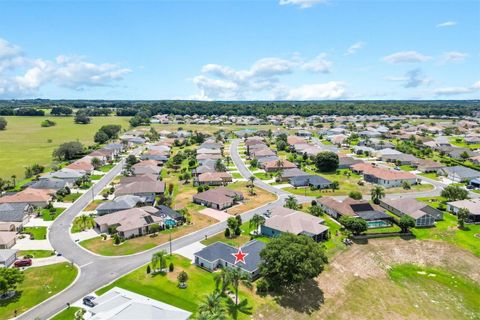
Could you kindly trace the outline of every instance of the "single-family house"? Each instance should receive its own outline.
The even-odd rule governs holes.
[[[56,179],[60,179],[65,181],[70,184],[73,184],[87,174],[85,171],[81,171],[68,168],[63,168],[59,170],[54,172],[50,172],[40,177],[39,176],[39,180],[55,178]]]
[[[0,198],[0,204],[9,203],[7,204],[18,203],[29,204],[33,206],[38,208],[42,208],[46,206],[52,199],[52,195],[55,194],[56,190],[44,189],[40,189],[26,188],[25,190],[12,194],[8,194]]]
[[[476,178],[480,178],[480,172],[470,168],[458,165],[459,166],[445,167],[441,169],[440,173],[447,176],[450,180],[457,182],[466,182]]]
[[[444,165],[438,162],[432,160],[424,159],[416,159],[410,164],[418,170],[424,173],[429,173],[433,172],[438,173],[443,167],[444,169]]]
[[[418,159],[418,158],[410,154],[406,154],[403,153],[399,154],[388,154],[382,155],[380,159],[383,161],[387,162],[391,162],[400,165],[410,165],[415,161]]]
[[[14,263],[17,258],[18,250],[14,249],[0,249],[0,267],[4,267],[8,268],[9,267]]]
[[[16,238],[17,232],[13,231],[0,231],[0,249],[9,249],[13,247],[14,246],[16,242]]]
[[[325,189],[330,187],[332,183],[333,182],[323,177],[316,175],[302,175],[300,176],[296,176],[289,179],[289,182],[292,186],[297,187],[312,187],[316,189]]]
[[[282,160],[278,159],[278,160],[269,161],[261,163],[261,167],[267,172],[273,172],[281,170],[292,169],[298,167],[293,163],[291,162],[286,160]]]
[[[450,202],[447,203],[447,210],[452,213],[456,215],[460,209],[467,209],[469,213],[468,215],[467,222],[472,223],[480,223],[480,198],[474,198],[472,199],[468,199]]]
[[[298,211],[279,206],[272,209],[270,213],[270,217],[266,219],[265,223],[261,227],[261,234],[270,237],[276,237],[283,233],[291,233],[297,235],[304,235],[309,237],[318,242],[328,239],[328,232],[329,228],[323,224],[324,220],[318,217]]]
[[[378,184],[386,188],[397,187],[404,186],[402,185],[406,182],[412,185],[417,183],[417,179],[415,175],[409,172],[400,171],[376,167],[366,163],[360,163],[352,166],[352,171],[362,174],[365,181]]]
[[[17,203],[13,202],[14,203],[0,203],[0,222],[5,223],[15,223],[15,230],[19,230],[28,222],[30,218],[33,213],[33,206],[27,203],[21,202]]]
[[[279,180],[283,182],[289,181],[291,178],[301,176],[310,176],[310,174],[305,172],[302,170],[298,168],[292,168],[294,169],[290,169],[284,170],[282,171],[279,177]]]
[[[194,254],[194,261],[196,265],[212,272],[220,268],[237,268],[249,274],[251,279],[255,279],[259,274],[259,267],[261,260],[260,253],[266,245],[264,242],[253,240],[248,242],[239,248],[236,248],[222,242],[216,242],[195,253]],[[238,261],[234,255],[240,250],[245,254],[246,254],[243,261]]]
[[[203,205],[214,209],[221,210],[225,209],[234,205],[237,200],[243,200],[243,193],[236,191],[223,187],[219,187],[217,188],[208,190],[197,194],[193,196],[193,202],[197,204]]]
[[[225,185],[233,181],[231,174],[227,172],[206,172],[198,175],[197,179],[195,181],[197,185],[205,185],[216,186]]]
[[[133,195],[124,195],[116,198],[111,201],[104,202],[98,205],[96,209],[98,215],[102,215],[124,210],[130,209],[140,205],[141,204],[145,203],[146,199],[145,197],[141,197]]]
[[[34,189],[43,189],[54,190],[55,192],[66,187],[71,187],[72,184],[67,181],[61,179],[51,178],[46,178],[44,179],[40,179],[29,184],[28,187]]]
[[[420,201],[413,198],[406,198],[404,199],[383,199],[379,202],[382,207],[400,217],[404,215],[408,215],[415,220],[415,227],[427,227],[434,226],[436,220],[443,220],[443,213],[439,210],[432,207],[423,202]]]
[[[97,228],[103,233],[109,232],[109,228],[115,228],[121,238],[129,238],[144,235],[150,233],[150,226],[154,224],[159,225],[162,229],[165,224],[165,220],[153,214],[158,210],[150,206],[142,207],[119,211],[97,217],[94,220]]]
[[[125,183],[123,178],[115,191],[115,196],[118,197],[124,195],[132,195],[139,196],[145,198],[145,203],[155,203],[155,197],[164,193],[165,189],[165,183],[162,181],[149,181],[145,179],[139,180],[130,179],[130,183]]]

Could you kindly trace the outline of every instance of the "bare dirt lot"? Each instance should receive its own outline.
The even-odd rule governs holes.
[[[480,319],[476,307],[467,306],[463,298],[454,291],[457,286],[457,278],[448,276],[453,279],[452,287],[445,286],[429,279],[399,283],[394,282],[389,275],[389,270],[397,265],[412,264],[433,268],[438,268],[466,278],[474,286],[480,286],[480,259],[472,254],[457,247],[442,242],[395,239],[375,239],[366,244],[357,244],[334,258],[323,273],[318,278],[316,283],[307,284],[304,292],[277,300],[278,304],[267,304],[256,312],[255,318],[264,319],[413,319]]]

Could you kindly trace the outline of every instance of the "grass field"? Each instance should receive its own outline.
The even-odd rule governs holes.
[[[47,209],[43,209],[40,211],[40,215],[41,215],[44,221],[51,221],[56,219],[65,209],[66,208],[55,208],[55,212],[53,214]]]
[[[41,165],[48,166],[52,163],[52,151],[62,143],[70,141],[79,141],[87,145],[93,143],[93,137],[95,133],[102,125],[111,124],[120,124],[124,130],[129,128],[128,117],[92,117],[91,123],[87,125],[74,124],[73,117],[17,117],[7,116],[8,125],[6,130],[0,132],[0,150],[2,150],[0,157],[0,177],[7,178],[14,174],[19,178],[24,176],[25,167],[37,163]],[[55,121],[57,125],[52,127],[42,128],[39,123],[48,118]]]
[[[53,296],[65,288],[74,281],[78,272],[76,268],[71,266],[70,263],[59,263],[46,266],[29,268],[24,271],[25,278],[22,284],[17,287],[17,296],[9,300],[0,300],[0,319],[8,319],[14,317],[14,311],[17,310],[18,315],[24,312],[30,308]]]
[[[54,253],[53,251],[49,250],[22,250],[18,252],[18,257],[25,257],[23,256],[30,255],[34,257],[32,258],[42,258],[51,257]]]
[[[78,307],[71,307],[67,309],[65,309],[50,319],[53,320],[71,320],[75,319],[75,312],[81,309]]]
[[[22,232],[25,233],[31,234],[31,237],[35,240],[42,240],[46,239],[47,227],[42,226],[40,227],[25,227]]]
[[[173,254],[172,260],[175,266],[174,272],[165,274],[148,275],[145,271],[146,267],[142,267],[121,278],[110,285],[99,290],[95,293],[101,294],[116,286],[126,289],[172,305],[194,313],[196,313],[205,296],[211,293],[215,288],[214,278],[213,274],[194,265],[192,265],[190,260]],[[248,305],[254,308],[262,299],[247,289],[240,287],[239,300],[247,299]],[[181,289],[177,287],[177,276],[182,270],[187,272],[189,278],[187,289]],[[237,319],[250,319],[250,314],[239,312]],[[225,305],[228,298],[224,298]],[[228,318],[235,318],[230,315]]]
[[[270,238],[263,236],[251,236],[250,233],[253,229],[250,227],[249,222],[244,222],[241,227],[242,233],[238,236],[233,235],[227,239],[223,232],[216,235],[212,236],[205,240],[202,240],[201,243],[207,246],[218,241],[226,243],[232,246],[237,247],[241,246],[248,242],[253,238],[260,241],[267,243],[270,241]]]

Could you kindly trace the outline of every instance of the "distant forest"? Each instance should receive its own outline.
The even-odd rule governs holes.
[[[480,100],[397,101],[271,101],[218,101],[214,102],[200,101],[178,101],[169,100],[165,101],[85,100],[55,100],[35,99],[33,100],[6,100],[0,101],[0,115],[38,116],[43,115],[43,110],[55,106],[61,106],[79,109],[89,108],[92,115],[104,115],[114,111],[118,116],[132,116],[138,113],[149,116],[157,114],[171,114],[184,115],[188,114],[211,115],[252,115],[261,117],[278,114],[307,116],[316,115],[377,115],[381,114],[394,115],[455,116],[467,116],[472,115],[472,111],[480,111]]]

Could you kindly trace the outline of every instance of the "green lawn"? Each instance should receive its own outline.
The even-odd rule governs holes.
[[[230,173],[234,179],[241,179],[244,177],[238,172],[232,172]]]
[[[192,264],[190,260],[173,254],[172,259],[176,269],[173,273],[152,275],[146,274],[146,267],[142,267],[126,275],[109,285],[95,292],[100,295],[114,287],[120,287],[172,305],[194,313],[197,312],[199,306],[207,294],[211,293],[215,289],[214,278],[213,274]],[[259,304],[262,298],[257,296],[251,291],[241,288],[240,293],[240,300],[248,298],[248,305],[254,307]],[[181,270],[187,272],[189,279],[187,283],[188,287],[185,289],[178,288],[176,277]],[[237,319],[250,319],[250,315],[240,312]]]
[[[72,267],[70,263],[60,263],[41,267],[32,267],[24,270],[25,278],[22,284],[17,287],[17,296],[9,300],[0,300],[0,319],[8,319],[14,317],[14,311],[17,310],[18,315],[58,293],[72,283],[76,277],[78,272],[77,268]]]
[[[420,173],[419,175],[427,178],[435,180],[440,181],[440,179],[437,174],[438,173],[432,172],[428,172],[430,173]]]
[[[394,224],[393,225],[389,227],[375,228],[371,228],[366,231],[367,234],[386,233],[400,232],[401,230],[401,228]]]
[[[92,180],[99,180],[104,176],[102,175],[91,175],[90,178]]]
[[[410,292],[412,302],[415,301],[435,302],[436,306],[448,306],[448,308],[438,308],[438,312],[447,312],[451,319],[476,319],[480,314],[480,305],[479,301],[480,293],[480,286],[471,280],[459,275],[447,271],[443,269],[424,267],[408,264],[394,266],[389,271],[390,279],[396,284]],[[431,316],[427,311],[419,308],[418,318],[423,318],[422,314],[426,313]]]
[[[254,229],[250,227],[249,222],[244,222],[241,227],[242,233],[240,236],[233,236],[226,238],[223,232],[210,237],[207,239],[200,242],[207,246],[218,241],[226,243],[232,246],[237,247],[241,246],[251,240],[255,239],[266,243],[270,241],[270,238],[263,236],[250,236],[250,232]]]
[[[13,174],[17,175],[18,180],[24,176],[25,167],[37,163],[44,166],[49,166],[52,162],[52,151],[62,143],[70,141],[79,141],[85,145],[93,144],[93,138],[95,133],[102,125],[111,124],[119,124],[125,129],[129,128],[129,117],[92,117],[90,124],[86,125],[78,124],[74,124],[73,117],[23,117],[5,116],[8,123],[7,129],[0,132],[0,149],[8,152],[2,152],[0,158],[0,177],[5,178],[9,178]],[[41,128],[40,123],[47,118],[54,120],[58,125],[46,128]]]
[[[41,215],[44,221],[51,221],[56,219],[65,209],[66,208],[55,208],[55,212],[53,214],[47,209],[43,209],[40,211],[40,215]]]
[[[72,203],[79,198],[82,194],[80,193],[71,193],[67,195],[63,198],[63,202],[67,202],[68,204],[68,202]]]
[[[401,165],[400,168],[401,170],[406,171],[411,171],[416,170],[415,168],[409,165]]]
[[[109,164],[105,165],[99,168],[99,171],[106,172],[110,171],[115,165],[116,164]]]
[[[71,320],[75,319],[75,312],[81,309],[78,307],[72,307],[65,309],[50,319],[53,320]]]
[[[35,240],[42,240],[46,239],[47,227],[42,226],[40,227],[24,227],[22,233],[26,233],[31,234],[32,238]]]
[[[264,180],[270,180],[274,178],[274,175],[272,173],[262,172],[256,172],[258,173],[254,173],[254,176],[259,179]]]
[[[50,250],[22,250],[18,252],[18,257],[23,257],[27,255],[30,255],[34,257],[32,258],[43,258],[50,257],[55,254],[54,253],[54,252]]]

